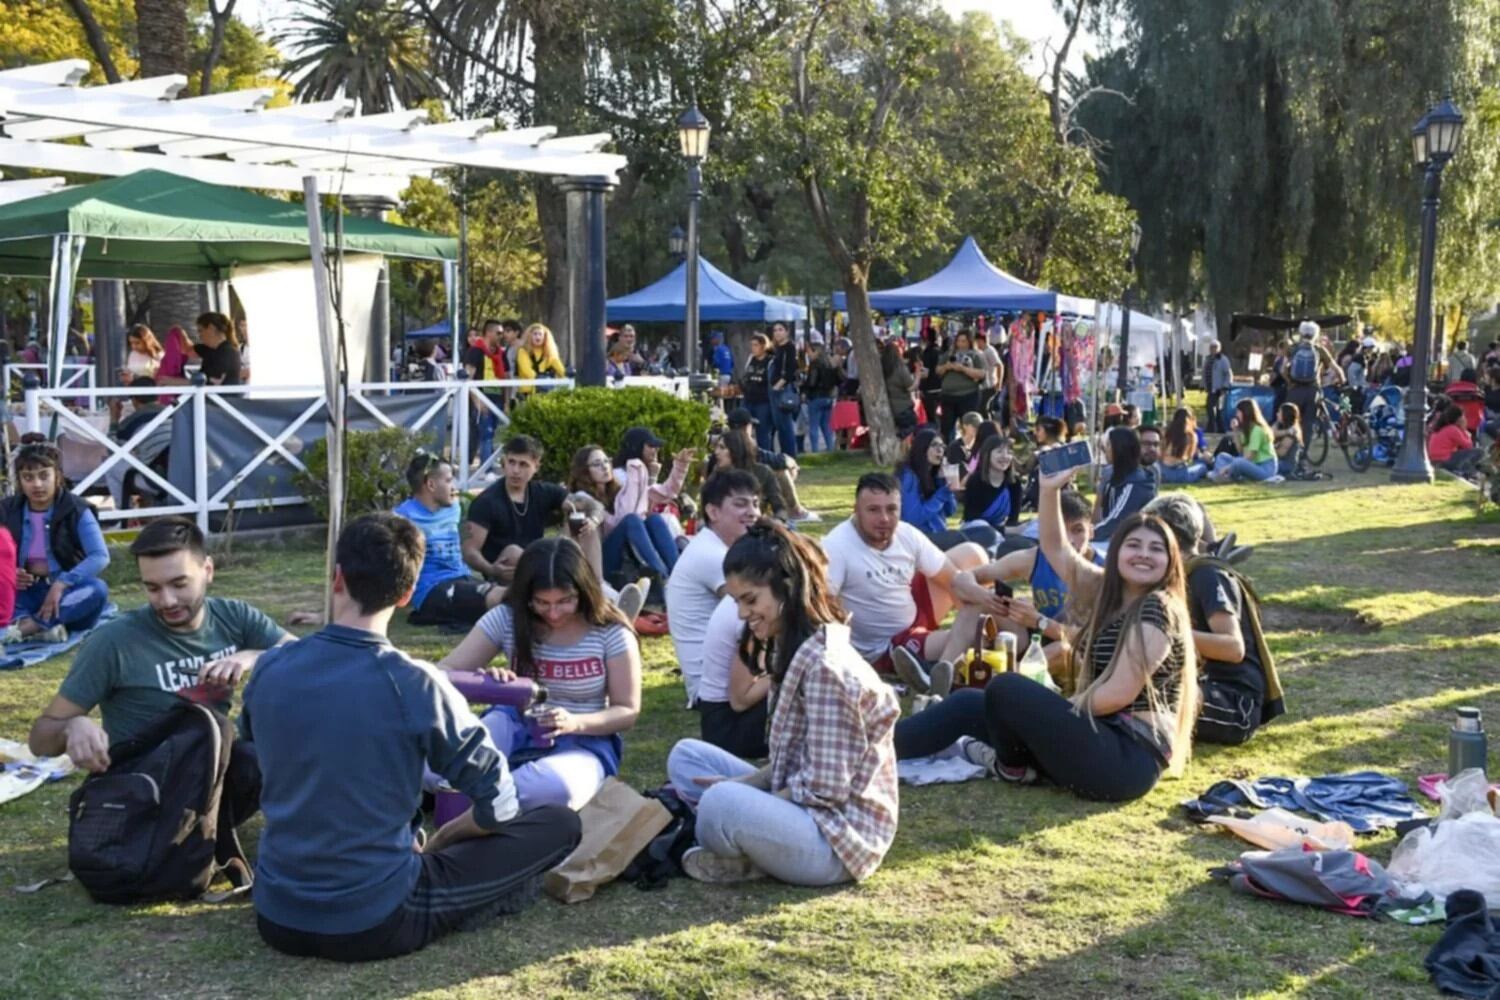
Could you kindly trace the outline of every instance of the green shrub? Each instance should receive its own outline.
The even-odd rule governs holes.
[[[532,397],[513,412],[509,434],[526,434],[540,440],[545,450],[542,472],[546,478],[562,482],[574,451],[593,442],[612,454],[617,449],[626,430],[634,426],[647,427],[665,441],[664,464],[670,464],[670,455],[684,447],[703,448],[710,420],[706,404],[680,399],[664,391],[646,387],[610,388],[586,387],[568,390],[558,390]]]
[[[406,468],[418,447],[433,446],[429,436],[418,435],[398,426],[372,431],[349,431],[346,436],[346,516],[351,519],[366,513],[391,510],[405,498],[409,491],[405,478]],[[329,513],[327,484],[328,466],[328,438],[323,438],[307,448],[302,457],[308,471],[294,473],[293,480],[301,493],[325,522]]]

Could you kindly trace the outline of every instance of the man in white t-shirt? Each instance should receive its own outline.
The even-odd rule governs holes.
[[[858,480],[853,517],[833,529],[822,542],[829,561],[828,576],[830,588],[850,615],[852,644],[880,673],[894,673],[893,651],[902,650],[916,661],[948,659],[949,632],[938,627],[954,604],[951,588],[957,573],[984,565],[988,557],[981,547],[968,542],[944,553],[919,530],[901,519],[900,488],[895,478],[885,473],[868,473]]]
[[[679,557],[664,589],[672,639],[687,691],[689,708],[697,701],[699,680],[702,674],[702,648],[709,620],[723,595],[724,584],[723,561],[730,545],[740,538],[759,516],[759,483],[745,470],[729,469],[712,474],[702,487],[699,504],[705,523]]]

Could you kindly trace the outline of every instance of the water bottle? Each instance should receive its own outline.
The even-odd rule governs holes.
[[[1047,664],[1047,659],[1040,638],[1037,634],[1032,634],[1029,646],[1019,666],[1019,672],[1027,678],[1050,688],[1055,688]]]
[[[1480,708],[1466,706],[1458,708],[1454,724],[1449,733],[1449,766],[1448,773],[1450,781],[1465,769],[1476,768],[1487,772],[1487,740],[1483,727]]]
[[[447,672],[448,678],[460,695],[472,703],[496,706],[509,706],[521,711],[526,710],[538,697],[545,698],[542,686],[530,678],[518,677],[508,681],[501,681],[479,671],[454,671]]]
[[[552,748],[555,742],[546,732],[541,723],[541,718],[551,710],[547,707],[548,690],[543,686],[537,685],[535,697],[523,714],[525,719],[530,742],[533,747],[545,749]]]

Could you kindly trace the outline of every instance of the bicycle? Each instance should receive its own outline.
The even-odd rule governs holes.
[[[1305,459],[1313,466],[1321,466],[1327,457],[1330,439],[1339,445],[1351,470],[1362,473],[1368,470],[1374,458],[1374,434],[1364,417],[1353,412],[1341,397],[1331,400],[1327,394],[1320,393],[1317,399],[1316,411],[1308,439],[1304,446]]]

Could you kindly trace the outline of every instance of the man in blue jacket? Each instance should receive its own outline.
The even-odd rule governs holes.
[[[260,934],[269,945],[285,953],[351,962],[378,959],[418,950],[437,937],[501,913],[520,912],[537,897],[542,875],[574,850],[581,836],[577,814],[564,807],[543,807],[521,814],[507,762],[462,698],[433,665],[408,658],[385,635],[394,610],[410,600],[425,551],[419,528],[392,513],[359,517],[340,534],[336,549],[332,623],[314,635],[263,654],[245,694],[240,731],[257,745],[262,773],[261,809],[266,820],[257,860],[254,896]],[[424,845],[414,836],[425,764],[473,801],[471,808],[439,829]]]

